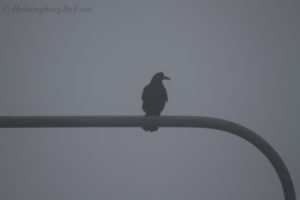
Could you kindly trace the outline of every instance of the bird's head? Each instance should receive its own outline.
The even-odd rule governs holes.
[[[162,82],[164,80],[170,80],[170,78],[166,76],[165,76],[163,72],[159,72],[155,74],[152,79],[151,82]]]

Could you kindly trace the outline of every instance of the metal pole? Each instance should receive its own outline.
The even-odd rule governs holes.
[[[278,154],[271,145],[258,135],[249,129],[233,122],[217,118],[194,116],[157,116],[150,117],[142,116],[8,116],[4,116],[0,118],[0,128],[49,128],[72,127],[141,127],[147,125],[156,125],[160,127],[183,127],[206,128],[220,130],[231,133],[240,137],[251,143],[256,147],[268,158],[278,175],[282,186],[285,200],[296,200],[296,196],[292,180],[288,170],[285,164]]]

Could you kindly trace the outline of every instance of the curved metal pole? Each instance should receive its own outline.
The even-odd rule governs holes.
[[[188,116],[160,116],[156,117],[136,116],[18,116],[12,117],[0,117],[0,128],[32,128],[37,127],[41,128],[60,127],[141,127],[147,125],[156,125],[160,127],[189,127],[206,128],[220,130],[228,132],[238,136],[249,142],[259,149],[269,160],[279,176],[283,190],[285,200],[296,200],[296,196],[292,180],[288,170],[285,164],[278,154],[268,142],[252,131],[245,127],[233,122],[221,119],[208,117]]]

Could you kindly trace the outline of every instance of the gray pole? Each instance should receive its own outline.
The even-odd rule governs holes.
[[[183,127],[206,128],[220,130],[231,133],[240,137],[251,143],[256,147],[268,158],[278,175],[283,189],[285,200],[296,200],[296,196],[292,180],[288,170],[285,164],[278,154],[268,142],[252,131],[245,127],[233,122],[221,119],[208,117],[186,116],[162,116],[156,117],[134,116],[11,116],[7,117],[0,117],[0,128],[33,128],[37,127],[42,128],[76,127],[141,127],[147,125],[156,125],[160,127]]]

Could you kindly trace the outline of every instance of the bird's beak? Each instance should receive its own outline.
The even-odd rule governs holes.
[[[170,80],[172,79],[166,76],[165,77],[164,75],[163,80]]]

